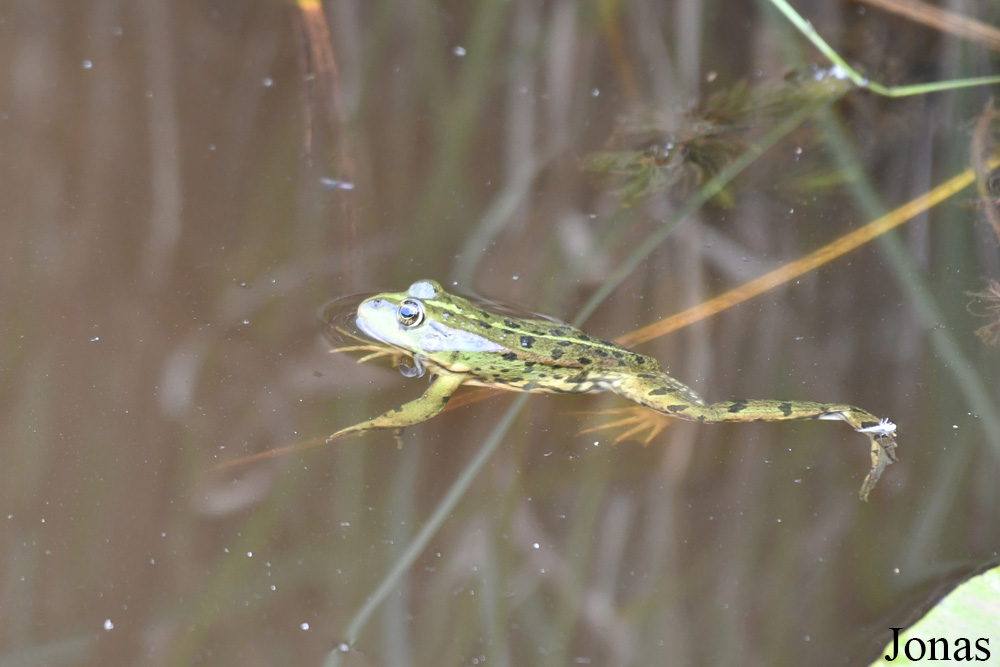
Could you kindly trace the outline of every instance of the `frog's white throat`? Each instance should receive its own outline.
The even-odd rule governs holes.
[[[477,334],[459,329],[449,327],[439,322],[429,319],[419,326],[410,328],[400,323],[396,316],[396,308],[383,300],[379,306],[374,302],[363,302],[357,312],[356,322],[359,329],[372,339],[397,347],[412,354],[421,354],[452,351],[469,352],[503,353],[509,350],[501,345]]]

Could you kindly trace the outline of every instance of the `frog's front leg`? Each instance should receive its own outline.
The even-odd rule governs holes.
[[[442,411],[452,395],[464,381],[464,376],[448,373],[443,373],[436,376],[422,396],[374,418],[337,431],[326,438],[328,442],[345,435],[372,429],[391,428],[401,428],[428,420]]]

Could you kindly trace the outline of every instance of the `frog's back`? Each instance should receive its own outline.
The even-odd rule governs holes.
[[[487,363],[469,368],[470,383],[486,386],[503,386],[524,391],[579,393],[603,390],[617,375],[637,373],[659,373],[659,365],[656,360],[631,351],[613,342],[595,337],[567,324],[535,319],[501,318],[491,324],[498,329],[493,338],[503,342],[506,351],[492,356]]]

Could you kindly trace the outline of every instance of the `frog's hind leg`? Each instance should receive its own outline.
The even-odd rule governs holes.
[[[676,418],[707,423],[773,421],[818,419],[844,421],[869,438],[872,465],[860,493],[865,500],[885,468],[896,460],[895,424],[852,405],[801,401],[761,400],[753,399],[726,401],[708,404],[694,391],[665,374],[647,374],[637,376],[616,378],[611,387],[613,391],[645,406]]]

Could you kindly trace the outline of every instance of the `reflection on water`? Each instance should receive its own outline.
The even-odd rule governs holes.
[[[361,302],[375,293],[367,293],[365,294],[337,297],[327,302],[319,312],[319,318],[324,337],[336,348],[356,344],[357,338],[365,335],[358,328],[356,322],[357,309]]]
[[[978,563],[1000,549],[996,419],[998,359],[976,339],[964,296],[1000,271],[989,222],[967,207],[941,204],[881,245],[868,246],[724,313],[642,347],[710,400],[775,396],[857,403],[900,425],[900,456],[866,506],[855,498],[858,471],[868,456],[852,433],[823,424],[672,425],[647,447],[581,434],[580,410],[622,406],[608,397],[532,396],[488,462],[372,616],[358,616],[485,442],[513,397],[504,393],[454,408],[401,434],[373,433],[323,446],[326,435],[411,400],[426,390],[426,380],[333,354],[360,298],[328,300],[434,278],[461,294],[476,291],[569,321],[604,284],[614,287],[584,329],[610,339],[694,305],[855,230],[871,217],[862,189],[894,208],[953,176],[996,132],[969,133],[992,91],[975,89],[886,101],[855,91],[808,117],[766,151],[751,148],[795,111],[726,124],[726,146],[713,145],[713,126],[690,127],[691,108],[726,114],[740,84],[755,92],[815,63],[814,51],[793,56],[772,15],[747,2],[712,13],[697,4],[641,0],[594,8],[567,2],[322,3],[153,3],[39,0],[0,11],[1,248],[0,279],[0,522],[0,658],[12,664],[321,664],[335,645],[352,639],[341,664],[856,664],[879,633],[904,619],[945,563]],[[996,72],[996,52],[874,10],[803,1],[805,18],[873,76],[907,82]],[[755,161],[703,206],[669,226],[711,164],[683,174],[668,191],[642,181],[629,202],[583,169],[627,119],[652,116],[660,133],[690,132],[705,162],[751,151]],[[639,155],[639,178],[660,178],[655,159],[683,160],[683,150]],[[651,252],[625,271],[626,258],[646,242]],[[294,453],[223,466],[283,447]]]

